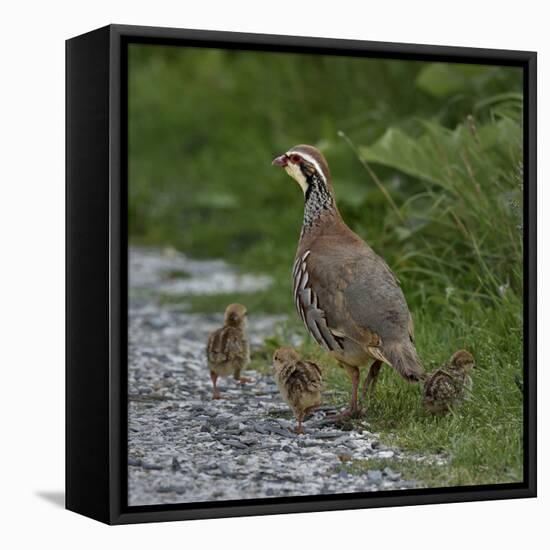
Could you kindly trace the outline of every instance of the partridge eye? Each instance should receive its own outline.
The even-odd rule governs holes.
[[[301,162],[301,157],[298,155],[294,155],[296,154],[290,156],[290,158],[291,162],[296,163],[296,164],[300,162]]]

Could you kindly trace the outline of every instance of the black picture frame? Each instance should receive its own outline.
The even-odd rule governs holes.
[[[536,100],[537,57],[535,52],[392,43],[116,25],[110,25],[66,41],[66,508],[109,524],[116,524],[362,508],[532,497],[536,496]],[[347,55],[416,60],[493,64],[521,67],[524,72],[524,290],[524,478],[523,483],[435,489],[414,489],[392,492],[247,500],[241,501],[128,507],[126,503],[127,471],[127,222],[127,46],[133,42],[233,49]]]

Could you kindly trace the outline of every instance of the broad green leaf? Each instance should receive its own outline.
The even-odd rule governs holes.
[[[449,130],[432,121],[419,121],[423,133],[418,137],[410,136],[398,128],[389,128],[378,141],[371,145],[358,148],[363,160],[387,166],[424,181],[443,187],[456,196],[462,192],[459,185],[469,181],[475,173],[485,173],[490,164],[487,155],[498,154],[521,142],[521,129],[518,123],[510,119],[503,118],[495,122],[490,122],[475,129],[463,123],[453,130]]]
[[[477,87],[481,81],[493,78],[496,74],[493,67],[478,65],[474,65],[443,63],[432,63],[427,65],[421,70],[416,79],[416,84],[418,88],[436,97],[442,98],[458,92],[462,92]]]
[[[416,79],[416,84],[418,88],[436,97],[444,97],[462,90],[466,85],[467,81],[463,74],[453,68],[451,65],[443,63],[431,63],[421,70]]]

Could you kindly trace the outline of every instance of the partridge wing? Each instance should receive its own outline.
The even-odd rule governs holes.
[[[376,334],[385,342],[401,340],[405,337],[412,340],[413,336],[413,330],[412,321],[404,295],[397,281],[383,260],[372,253],[363,257],[353,265],[347,285],[342,290],[346,310],[353,321],[360,327]]]
[[[329,328],[327,321],[327,316],[325,311],[319,302],[317,294],[315,290],[315,282],[311,274],[313,272],[308,264],[308,259],[310,256],[310,251],[306,251],[304,254],[297,256],[293,271],[293,295],[296,308],[308,331],[318,344],[328,351],[334,351],[341,352],[343,348],[342,343],[338,336]]]

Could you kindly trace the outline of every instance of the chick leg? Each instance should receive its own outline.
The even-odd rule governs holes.
[[[253,382],[253,379],[249,377],[245,377],[240,375],[241,371],[242,370],[238,369],[234,371],[234,379],[242,385],[246,384],[247,383]]]
[[[214,371],[210,371],[210,375],[213,385],[213,390],[212,399],[216,400],[221,398],[221,395],[218,388],[217,387],[217,380],[218,376]]]
[[[321,404],[322,403],[319,403],[315,405],[309,407],[304,410],[304,418],[313,413]]]
[[[372,364],[366,377],[364,383],[362,391],[362,399],[363,401],[370,390],[371,397],[373,395],[379,373],[383,363],[379,360],[375,360]]]
[[[296,417],[297,423],[297,425],[294,431],[295,431],[296,434],[305,434],[302,424],[305,413],[302,414]]]

